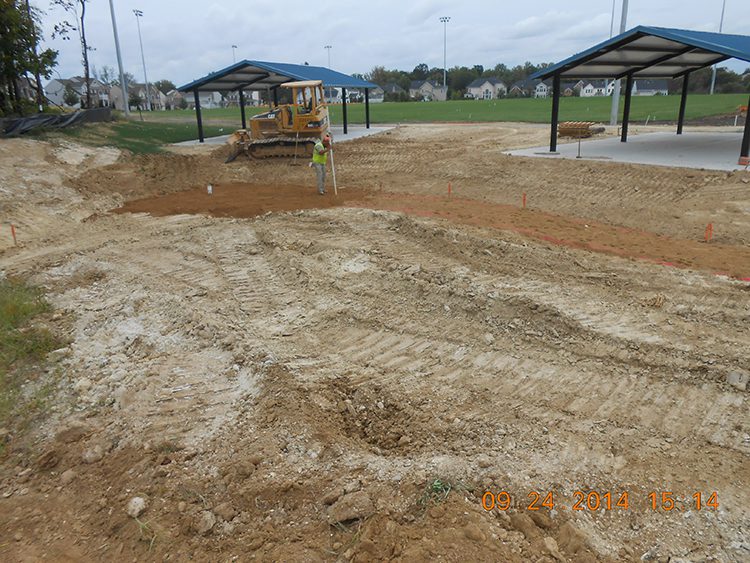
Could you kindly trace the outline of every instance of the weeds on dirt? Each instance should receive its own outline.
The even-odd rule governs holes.
[[[448,481],[439,479],[436,479],[427,485],[422,495],[418,501],[418,505],[422,507],[427,507],[432,504],[439,504],[446,500],[448,496],[453,489],[453,485]]]
[[[434,505],[439,505],[447,499],[451,492],[465,491],[472,492],[473,488],[461,482],[452,482],[446,479],[436,479],[426,485],[424,491],[416,503],[423,511]]]
[[[139,528],[140,540],[149,542],[149,553],[153,548],[154,544],[157,538],[156,532],[149,522],[143,522],[137,518],[134,519]]]
[[[0,426],[18,407],[18,397],[21,384],[34,366],[45,358],[46,354],[60,345],[60,341],[46,329],[29,325],[29,321],[38,315],[49,311],[50,307],[44,299],[41,289],[33,287],[19,280],[2,279],[0,283]],[[22,405],[25,415],[43,406],[52,390],[50,384],[45,384],[36,391],[31,399]]]

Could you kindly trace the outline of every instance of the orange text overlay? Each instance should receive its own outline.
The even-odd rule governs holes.
[[[505,511],[511,508],[522,509],[534,511],[547,509],[583,511],[600,511],[642,509],[667,512],[675,511],[679,512],[691,510],[718,510],[719,506],[718,493],[714,491],[704,493],[700,492],[684,495],[679,495],[670,491],[656,491],[645,494],[631,494],[626,491],[611,492],[587,491],[574,491],[572,496],[546,491],[542,492],[532,491],[523,499],[516,499],[509,492],[503,491],[495,493],[487,490],[480,499],[483,507],[486,511],[496,510]]]

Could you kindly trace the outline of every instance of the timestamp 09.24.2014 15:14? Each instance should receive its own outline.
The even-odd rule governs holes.
[[[718,493],[714,491],[706,493],[698,491],[688,495],[677,495],[670,491],[653,491],[645,495],[632,495],[627,491],[611,492],[585,491],[574,491],[571,498],[550,491],[546,492],[530,491],[526,497],[527,501],[518,501],[507,491],[494,492],[486,491],[481,498],[482,507],[487,511],[496,510],[505,511],[511,508],[530,510],[566,510],[583,511],[646,509],[655,511],[718,510],[719,506]]]

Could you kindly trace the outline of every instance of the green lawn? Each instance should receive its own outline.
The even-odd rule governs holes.
[[[551,99],[522,98],[487,101],[468,100],[441,102],[415,102],[371,104],[371,122],[375,124],[386,123],[414,123],[454,121],[485,122],[515,121],[541,123],[549,122],[551,111]],[[689,96],[686,109],[686,119],[694,119],[714,115],[733,114],[739,105],[747,105],[748,94],[718,94],[713,96],[696,94]],[[650,115],[650,120],[676,121],[679,107],[680,95],[663,96],[633,97],[631,105],[631,121],[645,121]],[[560,119],[609,122],[611,98],[607,97],[579,98],[562,98],[560,105]],[[203,110],[204,125],[219,121],[223,124],[240,123],[240,115],[238,107]],[[152,114],[146,118],[167,122],[194,120],[194,110],[177,110]],[[348,119],[350,123],[364,123],[364,104],[349,104],[348,109]],[[333,124],[342,123],[342,109],[340,105],[330,107]],[[247,108],[248,117],[266,109],[264,108]],[[624,104],[624,99],[620,105],[620,115]]]

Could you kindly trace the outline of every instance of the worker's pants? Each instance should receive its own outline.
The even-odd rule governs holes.
[[[315,169],[317,177],[317,183],[318,193],[322,194],[325,193],[325,184],[326,168],[325,164],[317,163],[313,163],[313,166]]]

